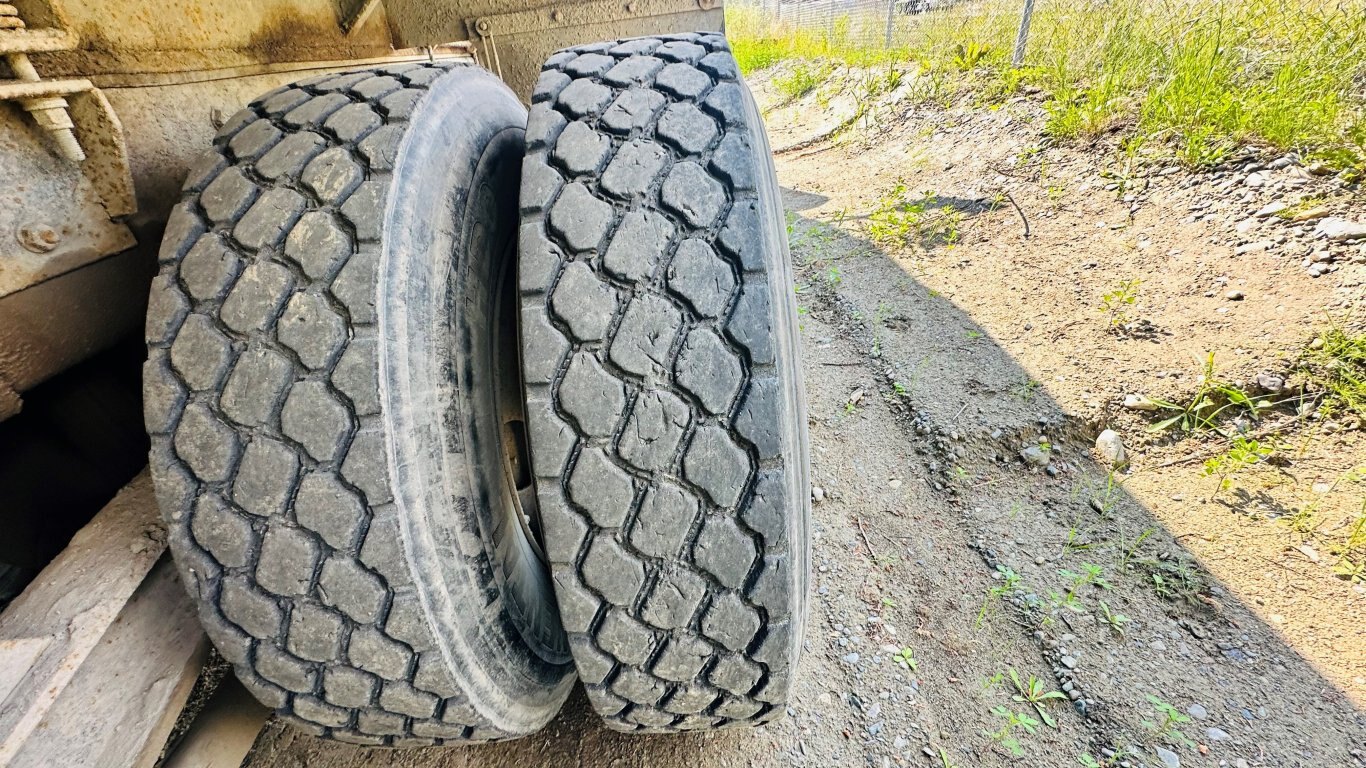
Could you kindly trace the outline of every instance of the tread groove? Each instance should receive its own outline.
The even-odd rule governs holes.
[[[764,212],[779,219],[777,231],[744,233],[761,258],[754,269],[719,243],[735,201],[756,199],[716,170],[711,158],[733,135],[755,177],[765,177],[773,206],[777,195],[770,158],[756,153],[763,130],[757,111],[728,115],[708,97],[740,83],[732,71],[696,65],[704,55],[731,57],[721,36],[684,33],[570,48],[549,58],[534,95],[527,135],[536,137],[527,151],[521,212],[523,233],[531,226],[549,243],[556,262],[545,285],[520,291],[523,315],[523,349],[564,349],[550,380],[529,385],[528,392],[549,398],[552,415],[572,432],[568,450],[538,444],[536,423],[548,416],[530,412],[532,457],[545,519],[574,519],[557,527],[587,531],[567,562],[550,563],[562,601],[578,601],[570,586],[596,602],[586,633],[570,635],[577,661],[598,670],[604,656],[612,665],[600,682],[585,684],[590,700],[613,729],[642,732],[688,730],[767,721],[781,715],[799,651],[800,632],[793,632],[786,666],[776,670],[756,657],[768,637],[769,612],[751,598],[766,568],[765,555],[803,562],[809,506],[803,408],[797,376],[795,322],[784,325],[776,313],[793,312],[780,210]],[[573,497],[571,486],[589,448],[605,452],[609,465],[631,480],[633,491],[621,509],[589,509]],[[713,291],[730,290],[708,300],[715,317],[702,315],[670,279],[671,266],[684,242],[695,238],[712,251]],[[774,408],[786,449],[765,459],[737,426],[753,392],[784,398]],[[771,543],[743,517],[756,498],[761,473],[777,474],[785,485],[787,535]],[[580,268],[572,284],[563,278],[573,263],[586,264],[596,280],[588,290],[609,290],[617,304],[599,339],[576,335],[579,318],[560,316],[564,308],[594,307]],[[625,251],[636,263],[606,267],[603,256],[617,237],[630,237],[622,223],[636,211],[666,222],[671,230],[660,253],[642,239]],[[750,292],[764,300],[767,326],[747,329],[777,351],[775,362],[759,362],[731,327],[740,321],[741,298]],[[758,627],[735,654],[703,631],[709,613],[743,610]],[[706,653],[691,683],[674,682],[654,672],[676,641]],[[651,418],[650,436],[629,435],[633,441],[676,440],[667,456],[637,467],[623,446],[634,421]],[[663,150],[664,162],[619,170],[609,192],[601,185],[626,146],[648,141]],[[652,494],[660,494],[649,520],[669,537],[669,556],[646,554],[632,541]],[[701,353],[689,356],[690,334],[706,331],[711,353],[726,356],[739,372],[732,380],[712,375]],[[700,682],[717,693],[699,714],[678,714],[667,709],[672,697]],[[805,578],[789,567],[783,622],[805,614]],[[681,424],[667,406],[648,407],[643,394],[657,390],[688,410]],[[614,353],[618,344],[628,344],[652,361],[629,371]],[[634,113],[627,131],[612,106],[625,97],[650,114]],[[683,201],[670,188],[674,178],[701,186],[702,195]],[[760,669],[753,683],[732,676],[736,658]],[[664,302],[639,309],[643,319],[627,326],[627,314],[645,297]],[[571,375],[576,360],[593,360],[594,376]],[[657,600],[666,626],[653,626],[644,618]],[[680,128],[687,119],[693,122],[706,141],[689,139]],[[547,171],[560,181],[552,195],[540,192]],[[682,508],[664,509],[665,493],[680,493]],[[588,222],[586,231],[560,231],[564,221]],[[599,228],[595,213],[604,202],[613,213]],[[666,333],[674,334],[662,352],[646,352]],[[608,569],[602,551],[631,564]],[[640,62],[662,48],[669,63]],[[760,377],[789,380],[760,391]],[[633,80],[605,76],[613,71],[641,73]],[[590,195],[563,193],[572,185],[582,185]],[[522,259],[538,257],[525,238]],[[726,577],[708,570],[702,561],[727,569]],[[755,695],[772,687],[781,693],[758,700]],[[731,692],[710,678],[725,677]],[[597,247],[575,250],[596,238]]]
[[[180,207],[193,220],[169,231],[161,251],[161,286],[224,339],[219,350],[201,341],[184,353],[191,371],[216,371],[213,385],[196,390],[171,360],[171,348],[187,328],[182,318],[172,333],[148,331],[149,364],[145,398],[170,417],[151,439],[153,479],[168,492],[162,502],[174,554],[185,569],[210,564],[186,582],[217,644],[244,642],[235,670],[248,688],[304,730],[348,742],[396,746],[504,739],[523,734],[504,732],[476,713],[462,693],[424,691],[416,682],[419,665],[429,656],[447,679],[453,675],[430,636],[433,627],[419,621],[424,651],[391,635],[399,595],[412,593],[403,553],[384,541],[397,535],[389,501],[375,505],[346,464],[363,431],[382,431],[386,425],[379,412],[360,414],[356,392],[377,387],[373,361],[361,366],[357,391],[338,381],[344,357],[362,339],[373,348],[378,324],[347,302],[373,300],[378,287],[374,242],[347,203],[368,188],[389,189],[394,171],[372,166],[361,146],[391,159],[407,130],[410,115],[436,82],[464,65],[438,62],[319,76],[269,92],[229,119],[187,184]],[[345,244],[333,263],[324,262],[316,279],[285,248],[305,214],[325,211]],[[200,237],[217,237],[238,265],[213,296],[198,300],[188,288],[186,255]],[[237,420],[226,385],[256,350],[284,362],[281,384],[269,389],[259,380],[243,390],[264,405],[264,420]],[[223,565],[210,549],[219,533],[210,526],[195,534],[196,497],[221,504],[227,518],[248,525],[252,535],[244,565]],[[277,445],[296,466],[269,516],[248,512],[239,501],[269,485],[268,467],[243,467],[248,444]],[[311,161],[337,148],[347,177],[363,180],[326,195],[304,182]],[[334,337],[308,326],[288,343],[280,327],[293,297],[312,296],[323,327],[343,329]],[[289,648],[313,655],[294,633],[306,631],[310,614],[341,630],[324,662],[301,658]],[[393,77],[403,89],[422,92],[401,115],[381,104],[390,93],[361,94],[351,90],[375,76]],[[268,178],[256,165],[290,137],[308,132],[322,138],[321,146],[305,140],[290,143],[308,159],[274,158],[282,173]],[[301,489],[307,477],[327,478],[326,493],[308,518],[339,545],[300,522]],[[273,190],[289,190],[302,201],[302,209],[279,207],[257,216],[254,230],[247,211]],[[195,462],[226,450],[230,459],[224,480],[196,476]],[[296,559],[271,559],[270,535],[312,558],[305,573]],[[346,102],[301,126],[288,117],[339,95]],[[237,607],[242,622],[227,618],[228,583],[245,585],[250,599]],[[211,423],[193,433],[183,416],[191,406],[211,414]],[[297,575],[301,589],[279,595],[261,585],[262,574],[278,585]],[[229,306],[237,306],[251,321],[240,331],[225,319]],[[184,396],[153,385],[153,373],[172,377]],[[343,606],[365,605],[366,621],[355,620]],[[277,684],[291,669],[297,672],[295,691]],[[397,680],[361,671],[366,665],[387,668]],[[430,717],[417,717],[399,710],[419,711],[435,697]],[[175,491],[180,476],[191,478],[187,497]],[[322,344],[321,357],[305,355],[301,345]],[[284,284],[268,283],[266,269],[288,277]],[[239,212],[216,221],[209,213],[225,209]],[[387,466],[380,470],[385,487],[392,482]],[[344,684],[350,672],[351,690],[328,690]],[[368,555],[389,558],[373,567]],[[290,105],[272,113],[266,103]],[[170,504],[188,498],[184,509]]]

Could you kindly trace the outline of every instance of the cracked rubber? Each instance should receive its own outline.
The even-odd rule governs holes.
[[[560,51],[545,63],[533,96],[523,168],[519,244],[524,386],[544,537],[562,619],[587,696],[611,728],[637,732],[684,731],[765,722],[783,715],[793,681],[807,609],[809,473],[792,275],[778,190],[761,118],[722,36],[688,34],[608,42]]]
[[[189,177],[166,228],[147,318],[148,358],[144,373],[145,421],[152,438],[151,466],[173,553],[209,636],[249,690],[288,721],[316,735],[369,745],[410,746],[503,739],[533,733],[556,713],[572,685],[573,669],[546,575],[517,520],[503,463],[492,336],[501,280],[512,280],[517,182],[526,112],[495,77],[475,67],[439,64],[407,64],[318,77],[267,94],[230,119]]]

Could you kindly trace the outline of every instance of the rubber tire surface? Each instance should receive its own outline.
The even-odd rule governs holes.
[[[267,94],[230,119],[190,177],[167,225],[148,311],[144,399],[153,475],[175,557],[208,635],[248,689],[287,720],[315,734],[361,744],[399,746],[503,739],[533,733],[555,714],[572,686],[573,671],[545,572],[508,524],[509,499],[490,374],[495,351],[490,337],[498,276],[512,273],[517,183],[526,111],[495,77],[472,66],[412,64],[318,77]]]
[[[800,648],[807,607],[809,556],[809,467],[792,276],[776,180],[761,118],[722,36],[704,34],[645,38],[578,47],[555,54],[544,66],[532,100],[523,170],[519,242],[524,384],[543,529],[561,615],[581,678],[593,705],[613,729],[652,732],[706,729],[773,720],[785,711]]]

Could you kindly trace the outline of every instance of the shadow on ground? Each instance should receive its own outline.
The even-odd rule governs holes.
[[[388,752],[327,743],[273,724],[263,733],[248,766],[790,766],[1041,766],[1103,765],[1117,751],[1133,766],[1365,766],[1366,716],[1250,607],[1212,577],[1089,451],[1098,426],[1071,416],[972,319],[972,308],[958,306],[918,283],[898,259],[866,241],[808,219],[792,222],[812,438],[813,479],[824,499],[814,507],[813,601],[803,666],[789,718],[761,729],[669,737],[634,737],[604,730],[577,691],[559,718],[540,734],[516,742],[480,747]],[[1027,689],[1034,675],[1040,691],[1060,693],[1033,706],[1012,681],[1013,672]],[[789,210],[807,210],[820,202],[789,194]]]

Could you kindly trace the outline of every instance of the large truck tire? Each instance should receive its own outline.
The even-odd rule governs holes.
[[[722,36],[706,34],[633,39],[567,49],[547,60],[534,93],[523,168],[519,243],[523,374],[541,518],[562,621],[588,698],[612,729],[640,732],[694,730],[770,721],[786,711],[807,616],[809,468],[793,283],[779,193],[761,118]]]
[[[167,226],[148,313],[144,419],[152,437],[151,466],[174,554],[209,636],[248,689],[287,720],[315,734],[363,744],[398,746],[505,739],[535,732],[557,712],[573,683],[573,668],[537,542],[518,495],[531,499],[518,388],[516,316],[514,279],[517,185],[526,111],[495,77],[475,67],[434,63],[322,76],[266,94],[229,120],[190,177]]]

